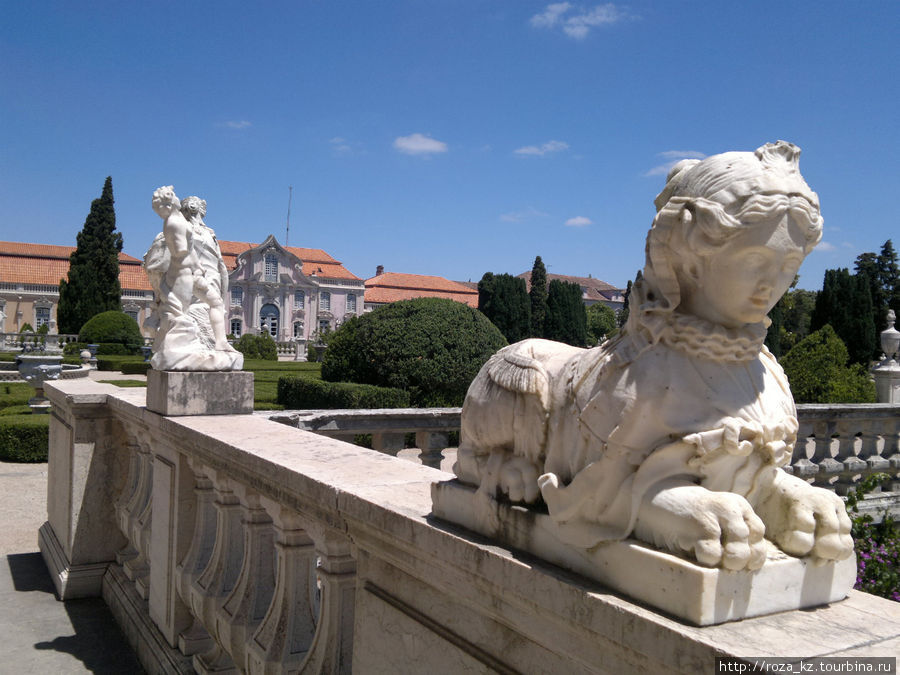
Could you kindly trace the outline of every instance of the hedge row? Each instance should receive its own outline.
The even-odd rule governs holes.
[[[357,409],[380,408],[402,408],[410,406],[409,393],[403,390],[370,385],[339,382],[327,382],[300,376],[302,377],[281,377],[278,382],[277,401],[288,409]]]
[[[119,369],[123,374],[141,374],[146,375],[151,366],[150,361],[142,361],[138,362],[128,361],[120,362]]]
[[[49,432],[49,415],[20,414],[0,416],[0,461],[28,463],[48,462]]]

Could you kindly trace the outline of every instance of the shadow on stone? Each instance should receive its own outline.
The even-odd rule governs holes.
[[[40,552],[12,554],[6,556],[7,562],[15,591],[20,592],[38,591],[48,593],[55,594],[54,586]]]

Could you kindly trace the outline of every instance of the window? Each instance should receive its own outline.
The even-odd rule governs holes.
[[[319,309],[322,311],[330,311],[330,293],[325,291],[320,293],[320,298]]]
[[[330,331],[330,323],[328,319],[320,319],[319,322],[319,336],[324,335]]]
[[[35,327],[36,329],[46,324],[49,324],[50,318],[50,307],[36,307],[35,310],[36,325]]]
[[[139,321],[139,310],[125,310],[124,313],[131,317],[133,319],[137,322]]]
[[[305,302],[305,293],[302,289],[295,292],[294,299],[294,309],[303,309]]]
[[[276,256],[271,254],[265,255],[265,267],[264,271],[265,281],[277,281],[278,267],[278,261]]]
[[[231,304],[239,306],[243,304],[243,289],[240,287],[232,287],[231,292]]]
[[[241,337],[242,327],[242,321],[239,319],[232,319],[230,323],[230,333],[237,338]]]
[[[304,324],[302,320],[296,320],[293,325],[293,338],[303,338],[303,332]]]
[[[354,313],[357,311],[356,306],[356,295],[351,293],[347,295],[346,306],[346,311]]]

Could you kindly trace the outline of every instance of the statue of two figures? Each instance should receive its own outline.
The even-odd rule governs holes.
[[[155,370],[182,371],[220,371],[241,370],[244,356],[228,343],[226,337],[224,300],[228,291],[228,275],[215,234],[203,221],[206,211],[206,202],[194,196],[179,201],[172,186],[163,186],[153,192],[152,208],[164,220],[163,231],[159,233],[144,257],[144,266],[155,294],[152,323],[156,328],[151,364]]]
[[[483,534],[510,532],[500,505],[545,505],[557,540],[577,551],[592,551],[603,544],[633,538],[706,567],[753,571],[761,568],[777,546],[783,553],[815,563],[848,559],[854,548],[843,500],[782,470],[790,461],[798,430],[795,406],[784,371],[764,345],[769,312],[790,285],[804,259],[822,237],[819,201],[799,172],[799,148],[781,140],[752,152],[731,152],[676,164],[656,202],[657,214],[647,238],[645,267],[630,296],[630,314],[624,329],[613,339],[589,351],[535,338],[510,345],[490,358],[470,387],[463,407],[461,438],[454,472],[462,483],[475,487],[473,507]]]

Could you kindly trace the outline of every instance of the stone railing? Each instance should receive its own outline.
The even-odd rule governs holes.
[[[277,355],[280,360],[285,360],[292,359],[297,361],[306,360],[307,356],[307,347],[306,340],[292,340],[288,341],[276,341]]]
[[[802,404],[797,406],[800,425],[798,436],[802,441],[796,444],[791,465],[785,469],[817,485],[831,489],[844,496],[868,476],[882,471],[893,478],[870,497],[873,506],[888,495],[894,510],[900,509],[900,406],[883,404],[825,405]],[[401,453],[404,458],[416,458],[424,465],[440,468],[442,460],[452,458],[454,450],[448,441],[449,433],[460,429],[460,408],[437,409],[289,411],[268,415],[272,420],[309,431],[351,442],[360,434],[371,434],[372,448],[396,456],[404,449],[407,436],[415,433],[414,445],[418,453]]]
[[[0,333],[0,351],[20,351],[31,348],[43,346],[62,349],[68,343],[77,341],[78,336],[73,334],[48,334],[26,333]]]
[[[338,412],[307,414],[302,424],[319,427],[316,434],[276,423],[260,415],[163,417],[146,409],[143,389],[122,389],[90,381],[53,382],[45,388],[53,405],[48,472],[48,519],[38,535],[42,553],[61,599],[102,595],[149,672],[343,673],[515,672],[711,672],[717,656],[877,654],[882,642],[887,656],[900,637],[900,604],[859,593],[829,607],[701,628],[685,625],[613,594],[601,586],[437,520],[431,514],[431,485],[452,475],[321,435],[350,432],[347,419]],[[379,434],[416,433],[422,440],[446,433],[456,412],[401,411],[402,429],[386,429],[380,414],[362,414],[353,430]]]

